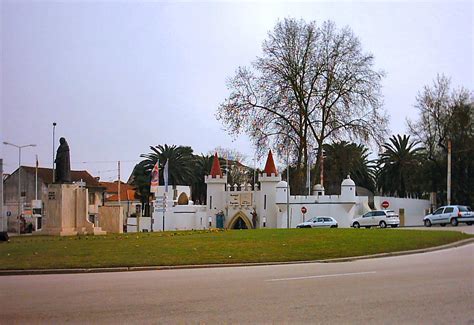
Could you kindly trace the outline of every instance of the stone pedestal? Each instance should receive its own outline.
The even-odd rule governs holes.
[[[43,227],[41,234],[51,235],[70,236],[80,234],[106,234],[99,227],[95,227],[94,223],[88,220],[88,190],[76,184],[50,184],[48,187],[48,200],[46,203],[46,214]]]

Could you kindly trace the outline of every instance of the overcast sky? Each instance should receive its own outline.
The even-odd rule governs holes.
[[[37,153],[41,167],[52,167],[52,123],[56,122],[56,149],[60,135],[65,137],[70,145],[72,169],[84,169],[106,181],[116,179],[118,159],[122,161],[122,179],[127,179],[140,154],[149,152],[149,145],[165,144],[189,145],[198,153],[206,153],[218,146],[239,150],[252,159],[254,151],[245,135],[233,140],[214,117],[217,107],[229,94],[225,82],[239,66],[249,65],[261,52],[261,44],[278,19],[289,17],[318,21],[333,20],[339,28],[348,24],[360,39],[364,50],[374,54],[376,67],[385,71],[387,76],[383,81],[384,106],[391,117],[390,126],[392,133],[406,133],[406,118],[416,118],[415,97],[425,84],[430,84],[439,72],[451,77],[452,85],[474,89],[473,1],[341,2],[278,2],[213,2],[199,3],[83,1],[60,2],[22,1],[1,1],[1,91],[0,140],[22,145],[33,143],[38,147],[22,149],[22,165],[33,165]],[[0,156],[4,158],[4,172],[11,173],[18,167],[18,148],[0,145]]]

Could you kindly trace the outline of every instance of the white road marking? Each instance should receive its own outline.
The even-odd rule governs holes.
[[[377,272],[375,271],[372,271],[368,272],[364,272],[348,273],[334,274],[322,275],[310,276],[302,277],[286,278],[274,279],[264,280],[267,282],[283,281],[298,280],[308,279],[317,278],[336,277],[343,276],[360,275],[369,274],[373,274]]]

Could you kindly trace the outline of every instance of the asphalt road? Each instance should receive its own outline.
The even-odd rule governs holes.
[[[339,263],[315,263],[269,266],[197,269],[91,274],[14,276],[0,277],[0,323],[168,323],[361,323],[399,323],[474,324],[474,243],[466,246],[428,253]]]

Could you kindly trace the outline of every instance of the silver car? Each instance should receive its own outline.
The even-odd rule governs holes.
[[[392,210],[373,210],[375,211],[370,211],[366,213],[360,217],[356,218],[352,221],[352,227],[357,228],[363,227],[370,228],[374,226],[378,226],[381,228],[386,228],[388,225],[394,228],[399,226],[400,222],[399,216]]]
[[[449,223],[453,226],[457,226],[460,223],[465,223],[468,225],[472,225],[474,222],[474,212],[468,206],[454,205],[448,206],[443,206],[439,208],[432,213],[424,217],[424,226],[429,227],[434,224],[440,224],[442,227]]]
[[[334,218],[326,216],[319,216],[311,218],[305,222],[301,223],[296,226],[296,228],[314,228],[318,227],[329,228],[335,228],[339,227],[337,222]]]

